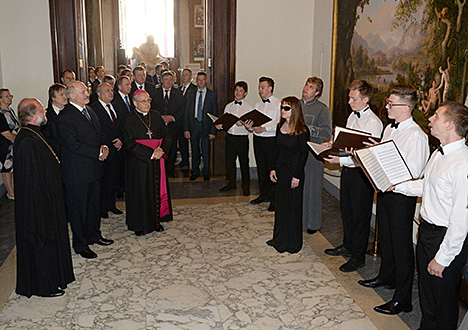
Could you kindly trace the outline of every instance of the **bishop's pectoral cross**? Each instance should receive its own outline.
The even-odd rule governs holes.
[[[152,135],[153,135],[152,131],[148,128],[148,130],[146,134],[147,136],[148,134],[148,138],[151,139],[152,139]]]

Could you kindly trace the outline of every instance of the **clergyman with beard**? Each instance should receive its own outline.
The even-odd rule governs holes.
[[[57,297],[63,295],[68,284],[74,281],[74,277],[68,232],[60,162],[54,151],[41,132],[41,126],[47,123],[46,111],[41,103],[36,99],[29,98],[21,101],[18,108],[19,118],[21,128],[15,140],[14,150],[15,168],[14,172],[16,193],[15,210],[17,257],[17,280],[16,293],[29,297],[33,295],[45,297]]]

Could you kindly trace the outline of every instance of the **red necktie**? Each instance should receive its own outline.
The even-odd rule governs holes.
[[[110,106],[110,104],[107,104],[108,109],[110,113],[114,127],[116,127],[116,119],[115,115]]]

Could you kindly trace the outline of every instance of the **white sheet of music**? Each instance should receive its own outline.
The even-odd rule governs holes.
[[[367,171],[368,175],[370,175],[375,185],[379,190],[384,191],[392,185],[380,163],[370,148],[364,148],[366,149],[357,150],[356,152],[359,156],[360,159],[364,166]]]

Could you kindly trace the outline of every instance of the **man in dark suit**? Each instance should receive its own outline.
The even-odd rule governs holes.
[[[47,141],[51,146],[56,154],[60,156],[61,150],[61,146],[57,131],[57,117],[60,112],[68,102],[66,94],[66,86],[62,84],[56,83],[51,86],[48,91],[50,102],[49,107],[45,110],[47,110],[47,123],[41,126],[42,132],[45,137]]]
[[[190,69],[186,68],[181,71],[181,78],[182,84],[178,87],[182,92],[185,98],[187,99],[187,96],[197,90],[197,86],[192,83],[192,72]],[[189,167],[189,157],[188,140],[183,136],[178,141],[179,145],[179,149],[181,156],[181,162],[175,165],[176,168]]]
[[[100,229],[100,202],[102,171],[103,162],[108,158],[109,149],[105,144],[106,139],[96,114],[86,105],[89,101],[89,94],[86,86],[81,81],[74,81],[68,85],[66,93],[70,101],[58,115],[58,135],[62,144],[62,157],[61,161],[68,220],[70,221],[73,237],[72,245],[74,250],[84,258],[96,258],[97,256],[88,246],[95,243],[101,245],[111,245],[113,241],[102,237]]]
[[[90,105],[98,117],[104,133],[107,139],[106,144],[109,148],[109,155],[104,165],[101,193],[101,218],[108,218],[108,212],[115,214],[122,214],[123,212],[116,208],[116,190],[118,177],[119,163],[123,160],[120,152],[122,145],[120,138],[119,125],[121,118],[111,103],[114,97],[113,89],[109,84],[105,83],[99,85],[97,89],[98,101]]]
[[[185,104],[186,106],[185,98],[180,90],[173,86],[174,75],[169,71],[165,71],[161,77],[161,86],[156,89],[156,103],[162,117],[168,128],[169,133],[172,138],[171,148],[166,163],[166,169],[168,177],[174,177],[175,164],[177,152],[177,140],[184,139],[183,132],[183,120],[185,112]]]
[[[95,72],[96,78],[93,83],[92,86],[92,93],[95,93],[98,85],[104,82],[104,78],[106,74],[105,68],[103,66],[99,66],[95,68]]]
[[[75,73],[71,70],[67,69],[68,70],[64,70],[61,75],[61,81],[63,85],[68,86],[69,83],[73,81],[75,81],[76,77]]]
[[[113,109],[114,107],[120,122],[120,118],[121,119],[134,110],[134,104],[131,99],[130,96],[132,86],[131,85],[131,80],[128,76],[122,75],[116,80],[116,87],[114,90],[114,97],[112,101]],[[125,181],[124,164],[123,159],[119,163],[117,189],[117,197],[122,199],[125,189]],[[121,154],[125,153],[122,150]]]
[[[150,96],[152,100],[151,105],[151,109],[158,110],[156,102],[156,90],[154,84],[151,83],[146,81],[146,71],[143,66],[138,66],[133,70],[134,78],[134,82],[132,82],[132,89],[130,94],[132,99],[134,92],[138,89],[142,89],[146,91]]]
[[[152,76],[153,82],[156,85],[160,85],[161,81],[161,72],[163,68],[164,67],[160,64],[157,64],[155,67],[155,74]]]
[[[133,111],[134,107],[132,100],[130,95],[132,87],[131,85],[131,81],[129,77],[123,75],[117,79],[116,84],[116,88],[114,91],[114,97],[112,103],[118,115],[122,116]]]
[[[203,157],[203,169],[202,171],[205,182],[210,180],[210,141],[216,137],[216,129],[213,124],[213,121],[206,115],[210,113],[215,116],[218,116],[218,109],[217,96],[215,92],[207,88],[207,76],[205,72],[199,72],[197,75],[197,90],[187,96],[186,113],[184,123],[184,136],[191,141],[192,155],[192,167],[190,180],[193,181],[197,179],[200,174],[200,169],[201,157]]]

